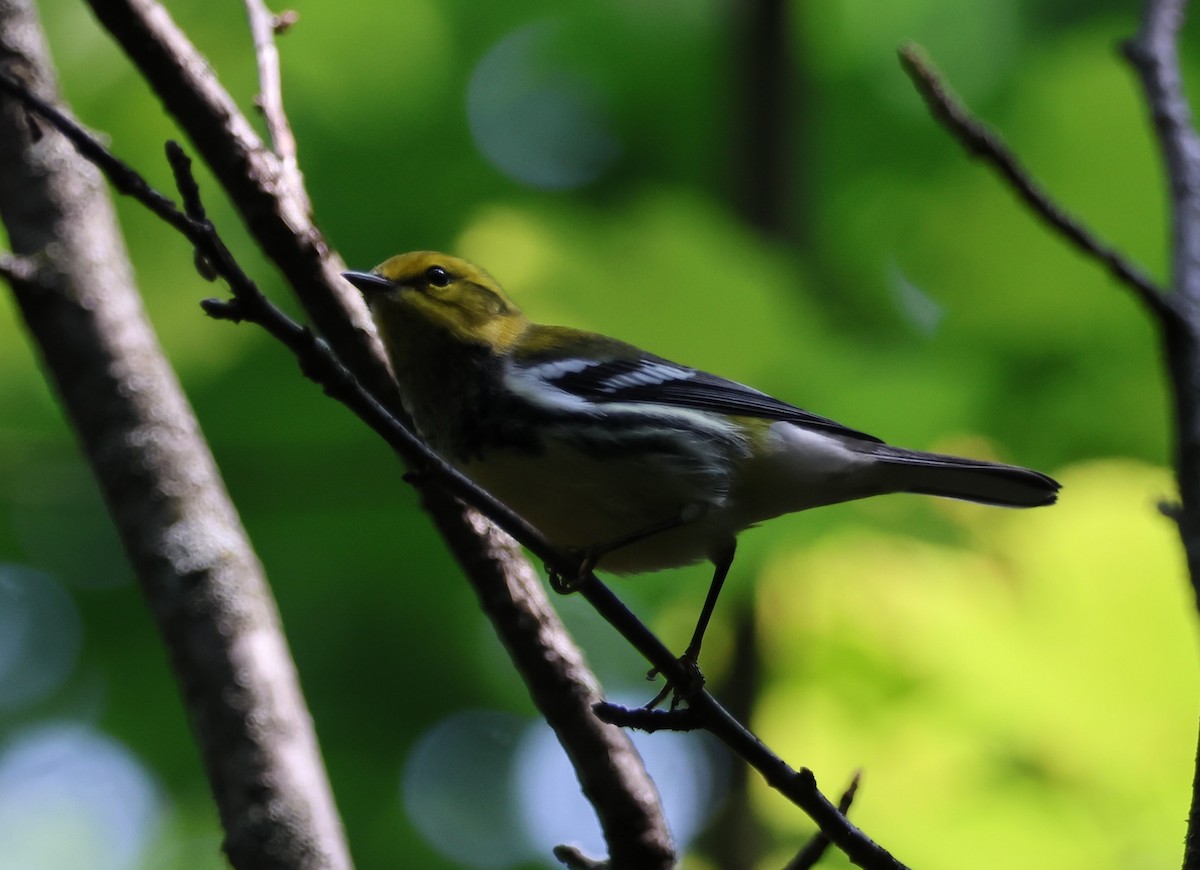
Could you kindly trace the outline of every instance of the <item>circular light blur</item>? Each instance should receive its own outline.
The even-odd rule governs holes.
[[[60,686],[74,668],[81,647],[81,622],[73,601],[65,590],[48,575],[13,565],[0,564],[0,711],[17,709],[43,699]]]
[[[581,793],[577,775],[551,729],[540,721],[528,729],[521,743],[513,766],[523,826],[536,854],[546,858],[549,866],[555,866],[549,857],[554,845],[573,844],[592,857],[607,856],[607,849],[594,810]],[[711,755],[705,749],[698,734],[663,732],[652,734],[631,732],[630,736],[658,790],[676,847],[681,854],[698,832],[715,805],[721,791]]]
[[[594,810],[581,793],[578,778],[552,730],[544,723],[494,711],[469,711],[447,718],[426,733],[414,747],[406,763],[401,786],[405,810],[413,824],[440,854],[466,867],[493,870],[530,862],[559,867],[551,852],[559,844],[575,845],[594,858],[608,853]],[[695,836],[723,793],[724,771],[716,768],[700,734],[666,733],[631,735],[660,793],[670,829],[681,852]]]
[[[44,870],[126,870],[138,867],[160,823],[161,809],[157,788],[144,767],[122,744],[85,726],[58,723],[28,730],[0,749],[0,853],[4,867]]]
[[[479,62],[471,75],[467,92],[468,124],[477,147],[496,168],[523,184],[545,189],[567,189],[582,186],[596,179],[616,157],[620,148],[594,93],[579,77],[551,61],[560,28],[547,21],[521,27],[496,43]]]
[[[527,721],[514,715],[493,711],[468,711],[451,716],[434,726],[416,743],[406,762],[402,780],[402,794],[405,810],[412,823],[440,854],[466,867],[492,870],[522,863],[535,857],[522,832],[519,815],[509,788],[515,748]]]

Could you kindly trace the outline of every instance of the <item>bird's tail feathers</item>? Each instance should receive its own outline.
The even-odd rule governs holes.
[[[916,493],[958,499],[989,505],[1012,507],[1033,507],[1054,504],[1061,484],[1045,474],[1017,466],[892,447],[888,445],[873,445],[872,455],[880,463],[876,466],[887,491]]]

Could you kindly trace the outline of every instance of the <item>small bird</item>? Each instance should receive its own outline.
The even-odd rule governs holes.
[[[890,493],[916,493],[1009,507],[1052,505],[1060,487],[1051,477],[1020,467],[900,448],[727,379],[661,358],[619,340],[580,330],[531,322],[490,275],[462,259],[436,252],[420,251],[394,256],[368,272],[344,272],[343,276],[363,293],[390,358],[406,408],[423,438],[442,456],[540,530],[552,544],[586,554],[590,565],[619,574],[646,572],[710,560],[716,569],[703,610],[683,659],[694,665],[719,592],[733,560],[738,533],[766,519],[814,507]]]

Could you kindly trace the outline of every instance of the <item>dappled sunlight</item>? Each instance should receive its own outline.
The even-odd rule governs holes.
[[[758,614],[770,681],[756,724],[762,736],[794,764],[810,766],[828,791],[836,792],[856,767],[867,771],[854,817],[914,867],[957,867],[966,853],[977,857],[972,866],[1132,867],[1173,857],[1184,829],[1179,807],[1186,804],[1200,675],[1195,659],[1196,634],[1189,591],[1172,525],[1155,508],[1155,500],[1172,492],[1168,473],[1137,462],[1092,462],[1063,472],[1063,501],[1048,511],[1002,512],[970,508],[955,513],[973,549],[895,538],[867,529],[848,529],[807,550],[781,554],[763,569]],[[805,831],[809,823],[767,791],[758,787],[760,805],[780,830]]]

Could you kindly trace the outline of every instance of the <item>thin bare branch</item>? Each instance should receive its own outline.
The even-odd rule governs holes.
[[[586,855],[578,847],[571,845],[559,845],[554,848],[553,853],[555,858],[569,870],[611,870],[612,866],[610,861],[594,859]]]
[[[254,128],[216,77],[210,65],[171,18],[167,10],[154,0],[87,0],[94,13],[130,57],[222,185],[257,243],[284,274],[313,323],[372,391],[393,406],[398,406],[398,392],[388,373],[385,357],[362,299],[339,275],[346,269],[312,220],[307,193],[294,187],[295,178],[284,172],[279,159],[255,132]]]
[[[230,197],[258,244],[288,279],[313,323],[358,379],[398,420],[406,419],[380,343],[360,295],[339,276],[345,267],[310,218],[307,195],[293,186],[275,154],[265,147],[202,57],[160,4],[151,0],[87,0],[95,13],[131,58],[193,143]],[[671,853],[670,838],[654,788],[627,736],[597,723],[589,708],[599,699],[594,679],[585,679],[582,655],[563,631],[548,631],[541,621],[553,613],[518,544],[461,503],[443,487],[418,480],[423,504],[478,596],[506,596],[508,607],[497,606],[488,612],[534,700],[558,736],[587,786],[614,857],[632,866],[655,866]],[[522,632],[532,625],[543,626],[539,632]],[[552,641],[559,647],[538,646]]]
[[[1175,291],[1193,306],[1200,306],[1200,139],[1194,126],[1192,112],[1184,92],[1177,42],[1184,19],[1186,0],[1151,0],[1146,5],[1142,25],[1137,35],[1122,45],[1125,55],[1138,73],[1155,126],[1168,182],[1172,217],[1173,284]]]
[[[1112,276],[1129,288],[1156,318],[1164,322],[1174,321],[1176,314],[1170,300],[1156,282],[1108,243],[1101,240],[1079,220],[1066,212],[1030,175],[996,133],[977,119],[952,95],[919,46],[908,44],[899,49],[901,63],[934,115],[972,156],[980,158],[998,173],[1037,216],[1081,251],[1102,264]]]
[[[274,153],[280,163],[280,171],[284,176],[284,184],[298,200],[305,212],[311,212],[311,207],[297,158],[297,144],[283,105],[279,55],[275,41],[275,35],[281,31],[281,22],[286,21],[288,27],[295,23],[295,13],[285,13],[283,17],[274,15],[262,0],[244,0],[257,62],[260,90],[256,100],[256,105],[264,117]]]

